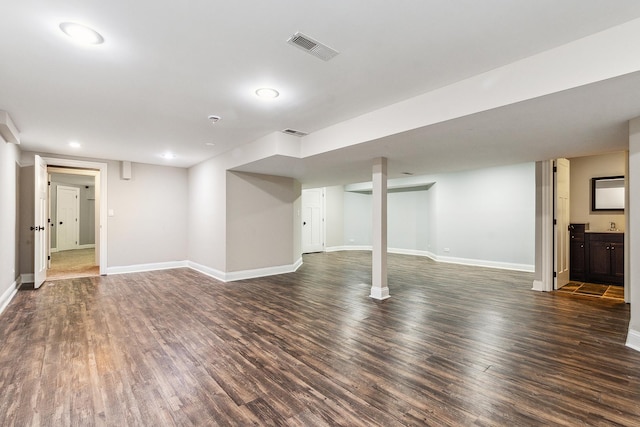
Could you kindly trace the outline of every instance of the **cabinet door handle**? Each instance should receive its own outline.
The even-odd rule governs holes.
[[[584,244],[580,244],[582,245],[579,247],[584,248]]]

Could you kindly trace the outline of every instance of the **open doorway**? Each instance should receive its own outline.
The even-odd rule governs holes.
[[[49,167],[49,233],[50,251],[47,280],[53,280],[82,277],[95,276],[100,274],[99,260],[96,254],[96,238],[97,232],[96,223],[96,171],[91,170],[71,169],[55,167]]]

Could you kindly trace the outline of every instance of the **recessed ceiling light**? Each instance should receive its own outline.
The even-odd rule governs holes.
[[[270,88],[260,88],[255,91],[255,93],[258,97],[267,99],[271,99],[276,98],[279,96],[279,92],[277,90]]]
[[[221,117],[217,115],[209,115],[208,118],[212,123],[213,124],[217,123],[220,119],[221,121]]]
[[[211,142],[207,142],[203,144],[206,146],[211,147],[215,146],[215,143]]]
[[[79,142],[75,141],[70,141],[68,145],[73,148],[80,148],[81,146],[81,144]]]
[[[95,45],[104,43],[104,38],[100,34],[94,30],[86,26],[80,24],[69,22],[64,22],[59,25],[60,29],[75,42],[85,45]]]
[[[177,156],[176,155],[170,152],[166,152],[161,155],[164,159],[169,159],[167,160],[173,159]]]

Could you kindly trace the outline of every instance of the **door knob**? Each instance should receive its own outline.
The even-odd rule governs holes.
[[[41,231],[45,229],[45,227],[43,226],[39,226],[38,230],[39,229]]]
[[[303,226],[306,225],[306,221],[303,221]]]
[[[59,224],[62,225],[63,223],[64,222],[60,221]]]

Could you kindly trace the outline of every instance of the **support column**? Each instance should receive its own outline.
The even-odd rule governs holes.
[[[389,298],[389,292],[387,278],[387,159],[383,157],[374,159],[372,171],[373,193],[373,228],[372,273],[372,284],[370,297],[375,299],[382,300]]]
[[[626,206],[625,257],[625,300],[630,303],[630,320],[626,345],[640,352],[640,260],[639,255],[640,251],[640,124],[640,117],[629,121],[629,145],[627,191]]]

